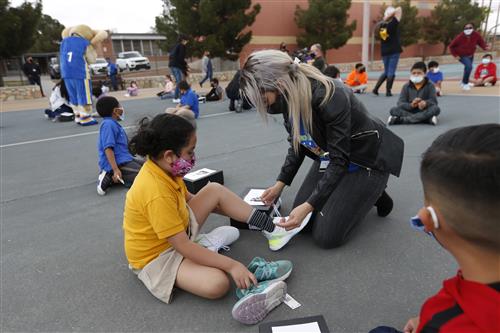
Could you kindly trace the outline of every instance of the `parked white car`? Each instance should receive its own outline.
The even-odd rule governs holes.
[[[130,70],[134,70],[134,69],[138,70],[141,68],[149,69],[151,68],[149,60],[136,51],[132,51],[128,52],[123,52],[119,53],[116,63],[121,72],[126,69]]]
[[[91,72],[93,75],[102,74],[106,74],[108,69],[107,70],[108,65],[107,61],[103,58],[97,58],[95,63],[91,64],[90,65]]]

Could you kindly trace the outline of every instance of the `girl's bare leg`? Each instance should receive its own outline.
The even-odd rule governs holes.
[[[175,285],[181,289],[198,296],[209,299],[216,299],[224,296],[228,291],[230,287],[230,282],[226,273],[219,269],[211,267],[200,265],[190,260],[185,258],[180,265],[177,273]]]
[[[217,183],[209,183],[204,187],[195,195],[191,199],[188,204],[194,213],[197,221],[201,226],[206,220],[210,213],[216,212],[234,219],[238,221],[247,221],[253,209],[250,205],[245,202],[238,196],[225,187]]]

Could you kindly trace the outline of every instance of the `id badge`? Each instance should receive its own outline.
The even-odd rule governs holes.
[[[328,157],[326,158],[321,158],[320,161],[320,165],[319,170],[320,172],[324,172],[328,166],[330,162],[330,161]]]

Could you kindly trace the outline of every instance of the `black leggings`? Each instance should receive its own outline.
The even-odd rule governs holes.
[[[311,231],[314,241],[319,247],[326,248],[332,248],[340,246],[346,242],[354,229],[365,217],[372,208],[385,189],[389,178],[389,173],[372,170],[360,169],[358,171],[345,174],[320,211],[315,211],[311,221],[304,230]],[[319,162],[315,161],[311,167],[296,196],[293,207],[295,207],[305,202],[309,197],[324,173],[319,172]]]

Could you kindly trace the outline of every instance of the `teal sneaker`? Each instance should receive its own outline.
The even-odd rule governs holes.
[[[260,257],[254,257],[250,263],[247,267],[249,271],[253,273],[259,282],[264,281],[272,282],[277,281],[282,281],[289,277],[292,271],[293,267],[292,262],[287,260],[271,261],[269,262],[264,259]]]
[[[312,211],[311,213],[307,214],[300,226],[294,229],[287,231],[283,227],[276,226],[273,232],[262,231],[265,236],[268,240],[270,250],[275,251],[279,250],[283,247],[297,234],[308,224],[312,215]],[[274,224],[278,223],[283,218],[279,217],[274,217]]]
[[[255,324],[263,320],[267,315],[271,311],[284,301],[286,293],[286,283],[282,281],[268,283],[267,281],[259,284],[248,289],[242,290],[238,302],[233,306],[232,315],[234,319],[244,324],[250,325]]]

